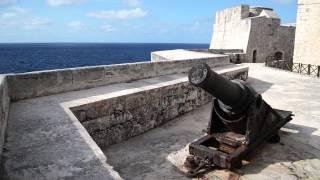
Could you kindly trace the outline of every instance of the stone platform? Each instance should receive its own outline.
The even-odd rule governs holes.
[[[239,179],[290,179],[294,180],[299,179],[320,179],[320,94],[318,93],[320,88],[320,79],[313,78],[297,74],[264,67],[260,64],[250,64],[249,78],[249,82],[258,92],[262,93],[263,98],[271,105],[275,108],[294,111],[295,116],[291,122],[281,129],[281,143],[277,144],[265,144],[260,147],[248,157],[249,164],[234,173],[229,171],[221,170],[213,171],[206,175],[204,179],[226,179],[240,176]],[[203,135],[202,129],[206,127],[209,120],[210,108],[210,103],[192,112],[178,118],[158,128],[124,142],[117,144],[103,150],[108,157],[108,161],[123,178],[128,179],[188,179],[180,172],[181,166],[188,153],[186,146],[188,143]]]
[[[117,105],[130,100],[130,98],[142,92],[147,92],[151,90],[160,89],[157,95],[161,95],[161,88],[168,90],[166,95],[171,98],[170,104],[179,103],[178,98],[169,93],[174,91],[169,88],[179,89],[187,83],[187,78],[185,73],[171,73],[171,74],[142,79],[124,83],[111,84],[99,87],[89,89],[74,91],[17,101],[10,104],[10,108],[7,131],[7,135],[3,150],[1,165],[0,179],[70,179],[83,180],[92,179],[96,180],[115,179],[121,179],[118,173],[109,164],[104,154],[98,146],[81,123],[76,117],[71,110],[72,108],[108,99],[118,99],[119,101],[112,102],[112,108],[115,108],[116,120],[123,121],[118,118],[119,109]],[[247,76],[248,68],[246,65],[230,65],[215,68],[216,71],[227,76],[232,76],[232,74],[243,73]],[[134,117],[140,117],[139,122],[146,123],[152,119],[141,118],[140,112],[135,115],[133,110],[130,117],[126,123],[133,124]],[[37,74],[28,75],[28,81],[37,80],[41,80]],[[184,69],[190,68],[186,65],[188,62],[184,62]],[[183,103],[173,108],[179,108],[185,105]],[[27,77],[21,76],[19,80],[23,81]],[[139,130],[146,131],[140,127],[134,126]],[[196,93],[189,98],[197,98]],[[19,89],[20,95],[23,95],[23,90]],[[43,93],[39,87],[36,91]],[[120,101],[118,97],[126,97]],[[160,97],[154,97],[150,102],[154,99],[160,99]],[[90,112],[88,112],[87,117],[91,117]],[[175,117],[163,118],[169,120]],[[149,114],[147,111],[141,115]],[[141,94],[139,98],[145,98]],[[157,116],[157,118],[161,118],[165,116]],[[97,128],[102,127],[97,124]],[[105,126],[108,122],[102,124]],[[117,123],[121,125],[122,121]],[[152,129],[157,126],[151,126]],[[28,93],[28,89],[24,90]],[[134,67],[139,66],[134,64]]]

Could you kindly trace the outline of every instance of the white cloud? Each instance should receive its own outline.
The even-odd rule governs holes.
[[[147,12],[139,8],[134,8],[136,9],[126,10],[127,9],[119,10],[115,11],[115,10],[102,11],[98,11],[90,13],[87,15],[89,16],[97,18],[106,19],[124,19],[122,20],[130,19],[141,18],[147,15]]]
[[[294,0],[271,0],[274,2],[280,4],[290,4],[296,1]]]
[[[116,29],[110,25],[106,25],[108,24],[104,25],[103,25],[100,27],[103,31],[108,32],[112,32],[116,31]]]
[[[29,14],[30,10],[28,9],[16,7],[9,7],[11,8],[6,8],[6,11],[0,14],[0,26],[1,24],[2,28],[7,27],[20,27],[24,25],[24,21],[29,17]]]
[[[32,14],[30,9],[23,8],[19,7],[15,7],[13,6],[11,7],[6,8],[5,12],[1,13],[0,16],[0,25],[4,28],[16,28],[35,29],[39,29],[47,26],[53,23],[48,18],[35,16]]]
[[[39,29],[47,26],[52,24],[51,20],[47,19],[48,18],[39,17],[36,17],[32,18],[33,19],[27,21],[26,23],[25,21],[25,26],[23,26],[27,29]]]
[[[68,23],[67,26],[75,29],[81,29],[85,26],[84,25],[81,21],[72,21]]]
[[[17,0],[0,0],[0,6],[6,6],[11,5],[17,2],[15,1]]]
[[[7,18],[5,19],[14,17],[18,16],[14,13],[10,12],[6,12],[1,15],[2,18]]]
[[[142,0],[123,0],[125,4],[129,5],[130,6],[137,6],[141,4],[142,2]]]
[[[0,17],[5,19],[12,18],[19,16],[24,15],[30,12],[28,9],[16,7],[11,7],[13,8],[9,8],[9,10],[3,13],[2,13]]]
[[[78,4],[83,2],[86,0],[47,0],[49,6],[55,7],[64,6]]]
[[[29,9],[17,7],[13,7],[9,9],[11,10],[11,11],[16,13],[21,14],[29,13],[31,11]]]

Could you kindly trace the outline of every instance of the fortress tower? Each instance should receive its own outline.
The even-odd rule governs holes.
[[[295,63],[299,63],[316,65],[320,65],[320,0],[298,0],[298,7],[296,27],[296,37],[295,41],[294,60]]]
[[[271,8],[261,7],[251,7],[247,5],[242,5],[240,6],[226,9],[216,13],[216,21],[214,25],[214,31],[210,47],[211,50],[217,49],[218,50],[241,50],[245,55],[244,61],[249,62],[265,62],[269,58],[280,60],[292,61],[294,44],[295,27],[293,26],[281,25],[281,21],[278,15]]]

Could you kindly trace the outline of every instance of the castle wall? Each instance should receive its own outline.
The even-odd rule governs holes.
[[[268,56],[274,56],[277,51],[283,53],[283,60],[292,61],[294,45],[294,40],[295,28],[286,26],[280,26],[280,19],[275,19],[263,17],[255,17],[251,19],[251,28],[248,46],[246,54],[247,54],[247,62],[253,62],[253,51],[256,50],[256,62],[261,62],[259,63],[265,62]]]
[[[302,63],[307,64],[320,65],[320,36],[319,38],[320,32],[320,0],[298,0],[298,7],[296,27],[296,37],[295,41],[294,60],[295,63]]]
[[[4,142],[6,129],[7,125],[7,121],[9,112],[10,99],[9,98],[7,81],[5,76],[0,75],[0,159],[2,154]],[[1,158],[0,160],[1,162]]]
[[[279,19],[271,19],[264,17],[253,17],[255,18],[251,18],[251,29],[250,33],[249,42],[246,54],[247,54],[247,61],[249,62],[253,62],[253,51],[256,50],[256,62],[263,62],[265,61],[267,56],[273,55],[274,49],[273,43],[273,39],[276,33],[275,30],[276,26],[279,26],[280,22]]]
[[[243,5],[236,7],[227,9],[216,13],[216,21],[214,25],[214,30],[213,35],[210,46],[210,49],[241,49],[246,51],[248,41],[249,37],[250,27],[250,23],[249,19],[243,19],[249,17],[249,6],[245,5]]]
[[[216,13],[216,22],[214,26],[214,32],[210,47],[210,49],[242,49],[245,54],[246,52],[246,57],[244,62],[265,62],[268,56],[273,57],[277,51],[283,54],[282,60],[292,61],[294,44],[295,27],[283,26],[280,25],[280,20],[277,15],[272,9],[263,7],[255,7],[251,8],[247,5],[243,5],[236,7],[227,9]],[[254,58],[252,57],[256,54]]]
[[[279,38],[278,38],[275,44],[277,49],[278,49],[283,52],[284,52],[284,60],[291,62],[293,61],[294,49],[295,40],[295,36],[296,28],[293,26],[280,26],[279,29],[279,33],[278,37],[281,37]]]

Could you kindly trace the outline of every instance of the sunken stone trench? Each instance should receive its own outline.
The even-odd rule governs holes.
[[[190,111],[209,101],[211,96],[197,88],[188,85],[188,83],[184,83],[181,85],[174,85],[170,87],[166,87],[123,96],[106,100],[96,102],[76,107],[71,109],[92,137],[100,147],[107,147],[113,144],[118,143],[145,132],[159,126],[180,115]]]
[[[86,129],[94,140],[104,152],[107,157],[107,163],[111,164],[120,174],[124,179],[185,179],[184,175],[178,173],[178,171],[167,159],[168,154],[181,149],[197,137],[201,136],[205,127],[208,122],[208,113],[196,112],[192,112],[185,117],[181,116],[195,109],[201,108],[208,109],[209,105],[204,105],[211,101],[212,96],[199,88],[197,88],[184,81],[182,82],[127,94],[90,103],[70,108],[73,113]],[[247,79],[247,71],[240,71],[235,73],[231,73],[225,76],[231,79],[238,78],[243,79]],[[175,118],[173,121],[169,121]]]
[[[204,133],[201,131],[206,128],[209,118],[211,104],[207,104],[198,109],[186,114],[167,123],[160,127],[151,130],[139,136],[131,138],[127,141],[105,148],[103,150],[107,157],[108,161],[120,175],[125,179],[131,179],[136,180],[147,179],[145,180],[158,179],[162,180],[191,179],[180,173],[168,158],[174,153],[182,149],[189,143],[193,141],[197,137],[201,137]]]

